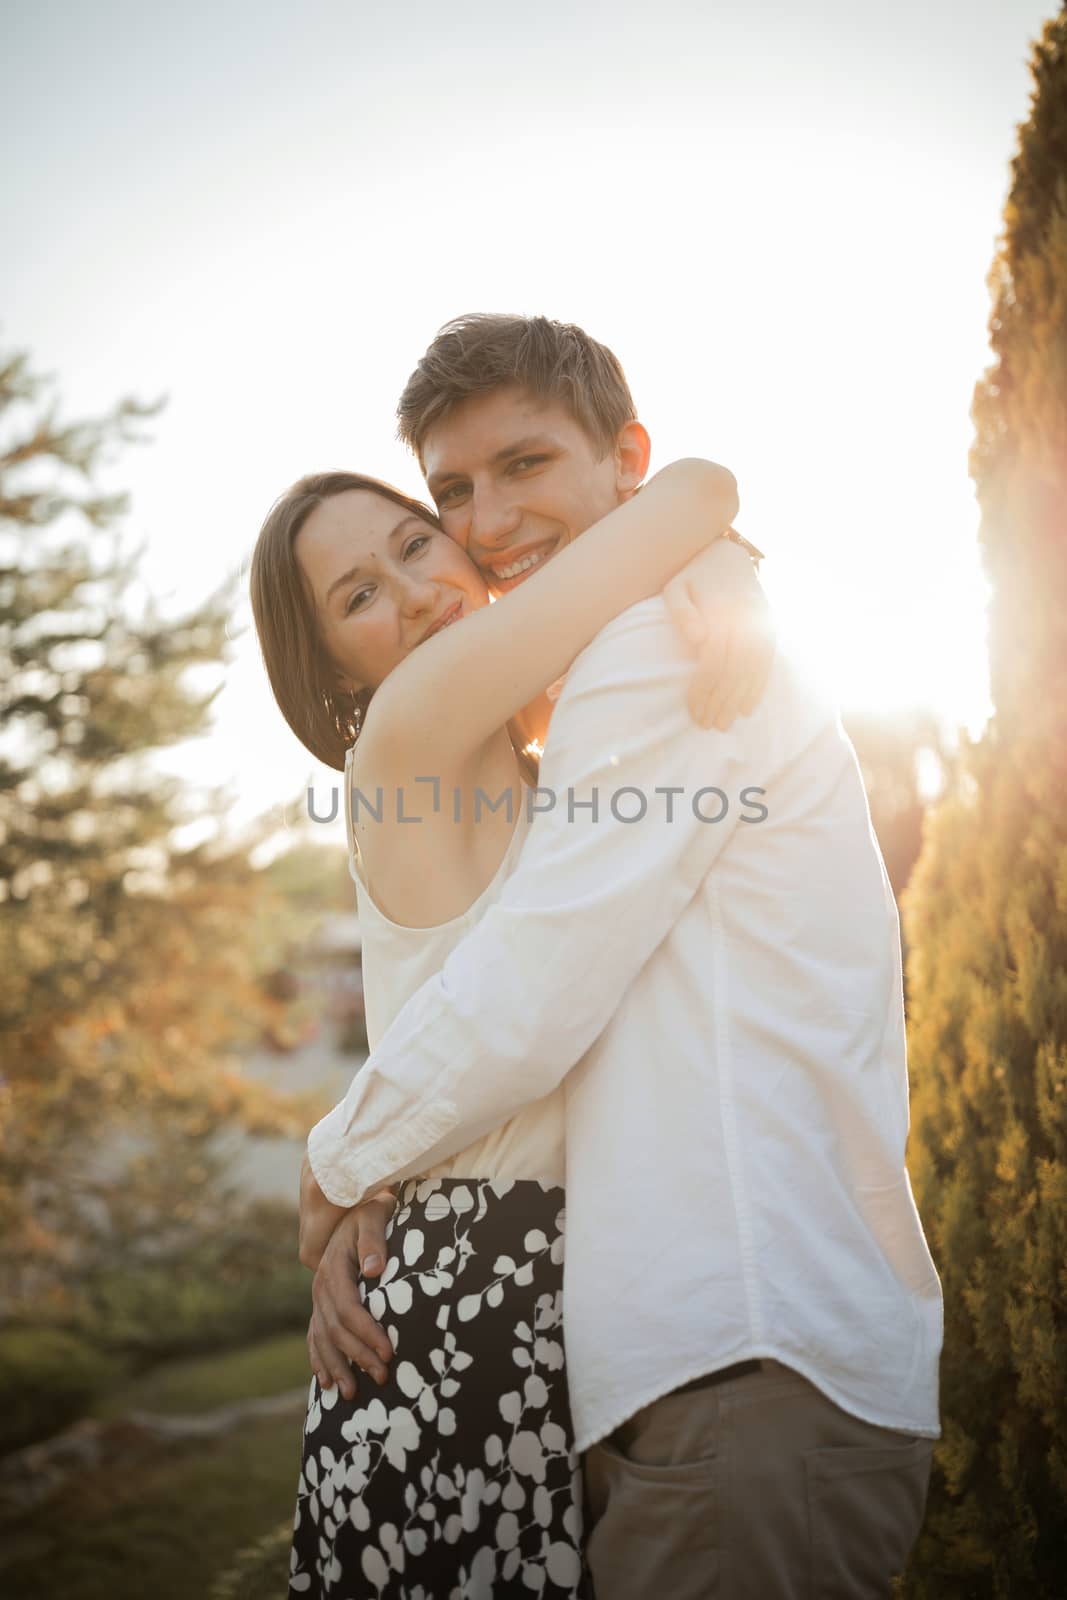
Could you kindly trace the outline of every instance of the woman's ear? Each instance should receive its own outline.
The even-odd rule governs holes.
[[[335,690],[340,693],[355,696],[362,692],[366,686],[343,673],[340,669],[335,669]]]
[[[633,420],[623,425],[616,438],[614,449],[616,486],[620,499],[629,498],[640,486],[648,471],[651,449],[651,442],[648,432],[640,422]]]

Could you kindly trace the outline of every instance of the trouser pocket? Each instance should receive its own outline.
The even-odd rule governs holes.
[[[811,1535],[810,1600],[889,1600],[893,1578],[902,1573],[922,1525],[934,1446],[929,1439],[898,1435],[878,1444],[824,1448],[807,1452],[805,1464]]]
[[[715,1457],[675,1464],[654,1465],[629,1459],[610,1439],[590,1448],[584,1457],[588,1535],[586,1553],[598,1600],[703,1600],[719,1592],[718,1463]]]

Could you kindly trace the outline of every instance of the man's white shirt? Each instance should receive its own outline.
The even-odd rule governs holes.
[[[685,705],[691,665],[658,598],[631,608],[602,631],[572,667],[550,725],[532,824],[517,867],[488,913],[394,1020],[342,1102],[311,1131],[308,1156],[325,1195],[345,1206],[454,1154],[566,1079],[567,1202],[564,1329],[577,1447],[583,1450],[651,1401],[689,1380],[750,1356],[773,1358],[799,1371],[848,1412],[890,1428],[937,1437],[942,1298],[904,1168],[908,1102],[898,916],[873,833],[855,755],[836,714],[780,655],[761,707],[725,733],[695,727]]]

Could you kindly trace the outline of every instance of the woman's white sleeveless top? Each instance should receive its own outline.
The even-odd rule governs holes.
[[[344,784],[349,870],[357,889],[368,1042],[372,1049],[409,998],[444,965],[448,956],[499,895],[517,861],[529,822],[523,805],[508,849],[493,879],[466,911],[444,923],[426,928],[405,927],[391,921],[376,904],[365,881],[355,842],[352,814],[351,748],[346,757]],[[510,1120],[444,1162],[427,1169],[421,1176],[496,1179],[537,1179],[562,1184],[564,1180],[564,1089],[562,1084],[548,1096],[529,1105]]]

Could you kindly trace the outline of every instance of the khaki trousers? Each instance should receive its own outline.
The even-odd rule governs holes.
[[[886,1600],[921,1529],[930,1470],[933,1441],[865,1423],[838,1407],[809,1382],[778,1362],[762,1361],[757,1371],[667,1396],[644,1408],[584,1455],[587,1553],[597,1600]]]

